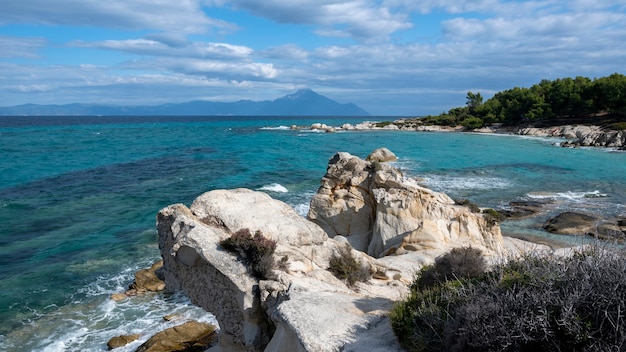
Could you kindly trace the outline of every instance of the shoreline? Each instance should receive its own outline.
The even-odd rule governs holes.
[[[338,127],[330,126],[320,123],[315,123],[310,126],[291,126],[290,130],[309,130],[329,133],[341,131],[404,131],[427,132],[454,132],[527,136],[566,139],[559,143],[558,146],[572,148],[587,147],[613,148],[617,150],[626,150],[626,130],[614,130],[606,129],[596,125],[588,125],[574,124],[546,127],[536,127],[532,125],[505,127],[501,125],[496,125],[475,129],[467,129],[461,126],[422,125],[414,119],[397,119],[399,120],[379,122],[373,121],[364,121],[355,125],[346,123]]]

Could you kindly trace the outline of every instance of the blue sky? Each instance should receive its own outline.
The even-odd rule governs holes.
[[[372,114],[410,116],[440,113],[453,107],[464,105],[466,93],[473,90],[488,98],[498,91],[518,86],[527,87],[544,79],[581,76],[602,77],[616,72],[626,74],[626,0],[547,0],[525,1],[501,0],[290,0],[3,0],[0,4],[0,105],[90,103],[125,105],[149,105],[197,100],[221,101],[252,100],[271,100],[307,87],[340,102],[354,102]]]

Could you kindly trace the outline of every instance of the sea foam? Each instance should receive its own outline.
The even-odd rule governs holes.
[[[278,193],[288,193],[288,189],[280,184],[278,183],[274,183],[266,185],[265,185],[257,189],[260,191],[266,191]]]

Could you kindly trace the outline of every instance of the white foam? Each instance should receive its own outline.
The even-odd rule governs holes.
[[[257,190],[262,191],[266,191],[278,193],[287,193],[289,192],[287,188],[278,183],[273,183],[271,184],[262,186]]]
[[[532,192],[527,194],[528,197],[534,199],[559,199],[572,200],[570,201],[592,198],[601,198],[608,197],[608,194],[602,193],[598,190],[584,192],[575,192],[571,191],[563,192]]]
[[[280,125],[282,126],[274,127],[262,127],[259,129],[264,130],[289,130],[290,128],[291,127]]]
[[[101,277],[78,291],[71,297],[71,303],[57,308],[51,307],[43,312],[34,312],[36,317],[24,323],[23,327],[13,333],[11,339],[0,339],[0,349],[22,346],[22,350],[29,350],[50,352],[65,351],[99,351],[106,350],[106,342],[113,337],[128,334],[141,334],[140,339],[115,351],[124,352],[133,351],[155,333],[190,320],[205,322],[218,326],[214,316],[191,303],[188,298],[181,294],[148,293],[129,298],[120,302],[114,302],[110,297],[111,293],[123,292],[132,279],[132,274],[139,269],[149,266],[149,261],[135,265],[109,277]],[[162,317],[173,314],[179,318],[168,323]],[[34,335],[45,337],[38,340],[22,339]]]
[[[308,203],[301,203],[294,206],[295,211],[300,215],[303,217],[305,217],[307,216],[310,209],[310,202],[306,202]]]
[[[504,179],[493,177],[468,177],[446,176],[429,176],[422,178],[421,183],[425,184],[430,188],[440,191],[444,191],[452,189],[474,189],[479,190],[502,189],[511,187],[511,182]]]

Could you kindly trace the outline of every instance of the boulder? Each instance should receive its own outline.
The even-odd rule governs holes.
[[[149,339],[137,348],[135,352],[164,352],[187,351],[203,351],[216,344],[217,340],[217,328],[211,324],[194,321],[190,321],[183,324],[167,329],[156,334]]]
[[[140,338],[140,334],[134,334],[130,335],[125,335],[117,336],[112,338],[107,342],[107,346],[109,350],[110,350],[121,347],[126,346],[126,345],[135,341]]]
[[[149,292],[156,292],[161,291],[165,289],[165,282],[158,277],[156,272],[163,267],[163,261],[158,261],[149,268],[140,270],[134,274],[134,282],[130,285],[130,289],[134,289],[140,292],[148,291]]]
[[[195,303],[214,314],[220,326],[218,349],[226,351],[336,351],[367,335],[371,327],[385,334],[383,345],[390,346],[392,352],[397,344],[386,314],[393,303],[408,294],[407,284],[420,265],[406,264],[406,271],[397,270],[358,251],[351,250],[351,254],[376,276],[367,282],[359,282],[352,288],[328,271],[330,259],[346,245],[345,241],[330,239],[320,227],[300,216],[292,208],[262,192],[239,189],[208,191],[195,200],[190,208],[178,203],[159,211],[158,218],[159,245],[164,261],[164,273],[167,290],[181,290]],[[264,236],[277,242],[274,260],[280,263],[271,279],[261,279],[254,277],[243,262],[236,255],[225,250],[221,245],[222,241],[241,229],[248,229],[252,232],[260,231]]]
[[[553,233],[571,235],[584,235],[593,231],[601,220],[600,217],[593,215],[574,212],[564,212],[549,220],[544,224],[543,229],[549,232]]]
[[[564,212],[548,220],[542,228],[549,232],[566,235],[586,235],[606,240],[624,241],[626,238],[626,233],[621,225],[620,219],[606,219],[596,215],[573,212]]]
[[[366,160],[371,162],[375,161],[380,162],[385,162],[398,160],[395,154],[388,149],[386,148],[379,148],[370,153],[366,159]]]
[[[499,226],[482,214],[472,212],[467,207],[459,206],[447,195],[427,189],[418,185],[415,179],[404,177],[398,169],[384,164],[377,164],[359,158],[348,153],[337,153],[329,162],[328,167],[317,193],[311,200],[308,218],[324,229],[329,237],[345,236],[355,249],[365,252],[374,257],[397,253],[399,249],[412,251],[427,250],[446,251],[454,247],[475,246],[489,254],[496,254],[502,250],[502,237]]]

